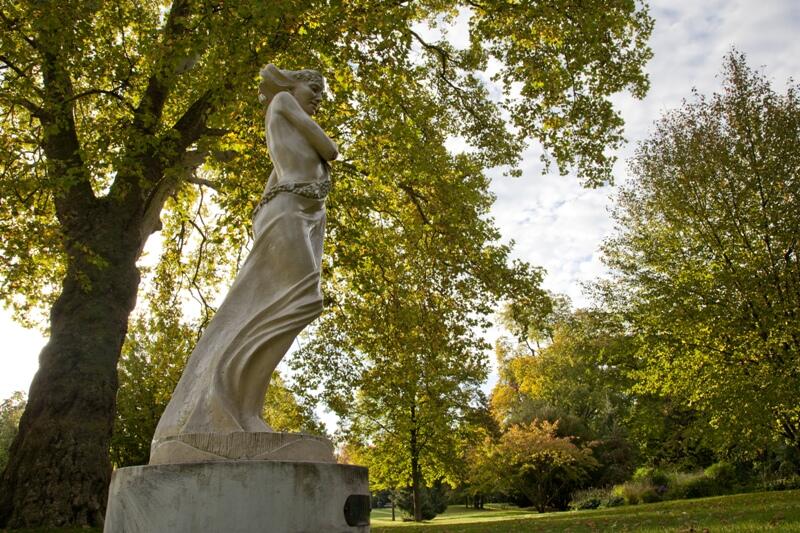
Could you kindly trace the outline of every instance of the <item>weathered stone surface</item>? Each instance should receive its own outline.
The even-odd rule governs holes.
[[[326,463],[267,461],[229,461],[223,462],[141,466],[118,469],[112,476],[104,533],[369,533],[367,469],[363,467]]]
[[[325,198],[330,188],[329,162],[338,157],[338,147],[311,118],[323,96],[324,80],[316,71],[283,71],[270,64],[261,71],[260,99],[268,104],[265,120],[267,142],[274,168],[266,183],[265,193],[253,220],[253,246],[230,289],[190,356],[183,374],[156,428],[151,447],[151,464],[179,463],[188,461],[268,458],[261,451],[265,442],[269,458],[311,461],[331,461],[332,457],[319,442],[301,435],[276,447],[261,437],[244,437],[261,444],[241,447],[232,435],[258,435],[273,431],[261,417],[270,378],[298,334],[322,312],[323,304],[320,282],[325,224]]]
[[[332,443],[324,437],[299,433],[267,432],[250,433],[245,431],[226,434],[182,434],[166,439],[153,449],[150,459],[150,465],[161,464],[203,462],[234,460],[269,460],[288,461],[335,462]]]

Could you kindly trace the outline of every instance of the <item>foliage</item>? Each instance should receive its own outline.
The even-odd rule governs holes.
[[[234,230],[246,217],[265,173],[259,120],[241,120],[258,114],[253,80],[257,66],[268,61],[287,67],[319,67],[327,76],[334,96],[321,121],[333,130],[354,168],[369,174],[353,176],[361,186],[382,178],[396,194],[425,160],[426,146],[439,147],[448,134],[461,135],[478,150],[474,156],[482,167],[515,162],[524,139],[539,139],[562,171],[573,164],[587,184],[594,187],[610,180],[612,160],[605,151],[621,142],[622,122],[608,96],[627,89],[640,98],[649,85],[642,68],[651,55],[646,43],[653,26],[645,8],[637,2],[620,1],[565,11],[557,5],[538,7],[521,4],[470,5],[462,2],[417,2],[413,5],[336,2],[325,7],[312,2],[271,5],[242,1],[196,5],[181,0],[143,4],[63,3],[45,10],[35,2],[3,3],[2,77],[0,82],[3,178],[0,184],[3,218],[2,295],[23,317],[36,306],[51,304],[66,269],[63,236],[68,227],[65,208],[80,193],[88,203],[108,199],[107,217],[119,212],[128,194],[155,200],[156,215],[168,194],[186,187],[185,180],[216,187],[225,193],[218,201],[227,212],[226,230]],[[412,28],[424,22],[436,26],[452,19],[461,8],[470,17],[468,47],[458,50],[445,40],[427,40]],[[504,90],[500,102],[491,101],[478,73],[492,60],[503,66],[494,78]],[[58,153],[50,141],[59,133],[74,135],[81,151],[78,160]],[[380,170],[363,163],[361,154],[370,147],[387,163]],[[214,172],[212,181],[191,175],[205,160]],[[507,130],[500,112],[510,115],[514,132]],[[403,180],[389,169],[402,167],[408,174]]]
[[[721,495],[729,493],[738,488],[743,488],[740,477],[733,465],[723,462],[718,462],[704,470],[696,470],[688,472],[674,471],[669,471],[648,467],[643,467],[637,470],[632,480],[614,487],[613,493],[624,498],[625,502],[632,505],[640,503],[650,503],[663,500],[687,499]]]
[[[579,448],[570,439],[556,436],[557,424],[535,421],[526,426],[512,426],[501,437],[498,444],[498,459],[501,470],[512,487],[524,494],[541,513],[549,508],[566,509],[570,494],[587,479],[591,470],[598,466],[589,448]]]
[[[683,470],[689,470],[706,467],[713,463],[716,457],[714,450],[715,436],[709,427],[708,418],[694,409],[675,399],[637,391],[630,394],[638,400],[627,425],[630,440],[636,444],[640,461],[646,465]],[[637,387],[634,381],[632,388]]]
[[[666,471],[657,468],[647,467],[639,467],[634,473],[632,479],[635,481],[645,481],[649,482],[655,486],[666,486],[669,482],[669,477]]]
[[[728,462],[722,461],[715,463],[704,470],[704,475],[710,479],[714,480],[719,485],[723,487],[731,488],[740,481],[736,467]]]
[[[764,484],[763,490],[773,491],[796,490],[800,490],[800,475],[794,475],[789,477],[772,480]]]
[[[20,419],[26,403],[25,395],[22,391],[17,391],[0,403],[0,471],[2,471],[8,461],[8,453],[12,442],[17,433]]]
[[[580,490],[576,491],[572,494],[569,506],[570,510],[584,510],[601,508],[611,495],[611,491],[607,489],[600,489],[594,488],[592,489]]]
[[[326,436],[326,430],[324,425],[317,417],[310,405],[304,403],[300,397],[293,392],[279,372],[275,371],[272,376],[267,394],[265,398],[263,417],[270,427],[276,431],[289,432],[301,432]]]
[[[467,447],[465,454],[466,475],[464,480],[466,493],[473,498],[491,494],[507,494],[509,490],[508,480],[504,478],[504,473],[499,462],[499,451],[496,445],[497,436],[485,432]]]
[[[590,444],[601,467],[593,472],[593,485],[603,486],[627,479],[633,467],[634,451],[628,436],[628,426],[636,405],[629,391],[631,383],[628,364],[633,345],[623,326],[601,310],[576,310],[560,309],[555,317],[545,318],[540,322],[550,323],[550,342],[533,350],[530,344],[513,345],[502,339],[496,347],[499,366],[499,378],[491,397],[493,413],[503,426],[529,422],[535,419],[558,421],[558,435],[575,437],[577,443]],[[514,317],[517,313],[508,313],[512,318],[505,323],[513,328],[521,325]],[[556,308],[569,304],[561,303]]]
[[[723,91],[707,98],[699,95],[663,117],[648,140],[640,145],[631,166],[634,178],[622,189],[614,215],[618,225],[617,234],[605,244],[605,260],[615,274],[603,289],[607,304],[622,313],[640,342],[637,357],[642,364],[637,375],[638,390],[668,397],[700,413],[702,420],[714,429],[711,445],[721,453],[737,457],[752,457],[781,439],[794,447],[800,446],[800,374],[797,370],[800,353],[800,293],[797,236],[800,231],[800,192],[796,172],[800,150],[800,93],[792,84],[782,96],[776,93],[762,74],[749,69],[743,56],[734,52],[727,56],[723,70]]]
[[[616,485],[612,490],[612,494],[617,497],[621,497],[627,505],[636,505],[640,503],[650,503],[662,500],[656,486],[648,480],[635,480],[626,482],[620,485]]]
[[[625,498],[621,495],[621,492],[612,488],[592,488],[588,489],[575,491],[572,495],[569,507],[572,510],[585,510],[603,508],[617,507],[625,504]]]
[[[160,417],[167,405],[197,338],[196,328],[181,321],[182,313],[179,302],[172,295],[172,287],[167,276],[159,276],[148,299],[152,310],[151,314],[135,316],[131,321],[118,366],[119,386],[117,393],[115,426],[111,441],[110,452],[112,463],[118,467],[146,464],[149,460],[151,440]]]
[[[422,500],[421,507],[422,520],[431,520],[436,516],[446,511],[448,498],[447,495],[448,490],[446,485],[439,482],[430,487],[422,487],[420,492]],[[403,511],[405,515],[413,518],[415,514],[415,505],[412,491],[408,490],[402,490],[397,492],[398,496],[396,502],[398,507]]]

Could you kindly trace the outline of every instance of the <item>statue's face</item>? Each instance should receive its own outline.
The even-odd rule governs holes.
[[[316,81],[307,82],[303,81],[294,86],[291,92],[303,110],[312,115],[316,112],[322,99],[323,91],[322,85]]]

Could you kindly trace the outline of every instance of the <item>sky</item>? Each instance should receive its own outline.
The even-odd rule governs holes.
[[[761,69],[779,92],[784,92],[788,78],[800,76],[800,0],[651,0],[648,4],[656,25],[650,43],[655,55],[646,68],[652,85],[648,94],[642,101],[621,94],[613,99],[625,118],[628,144],[617,153],[619,160],[614,172],[617,185],[628,179],[625,161],[630,157],[637,142],[646,138],[654,122],[666,111],[678,107],[694,87],[702,94],[709,94],[720,88],[719,74],[724,56],[733,47],[746,54],[750,66]],[[543,175],[536,148],[532,147],[525,155],[524,176],[516,179],[493,174],[491,189],[497,198],[492,214],[505,241],[515,240],[513,256],[546,268],[545,289],[568,295],[576,306],[588,305],[581,286],[604,274],[598,246],[612,233],[613,225],[609,215],[615,188],[582,189],[574,176]],[[13,322],[8,311],[0,309],[0,338],[4,347],[0,356],[0,401],[16,391],[27,391],[38,364],[38,355],[46,340],[38,332],[24,329]],[[455,27],[451,34],[456,43],[463,35],[464,27]]]

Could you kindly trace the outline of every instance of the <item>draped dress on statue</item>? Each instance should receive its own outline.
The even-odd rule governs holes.
[[[298,334],[322,312],[322,298],[320,285],[321,263],[325,225],[325,197],[331,187],[327,172],[321,181],[278,183],[267,190],[255,213],[253,221],[254,245],[224,300],[193,351],[170,402],[160,420],[151,445],[151,464],[238,458],[266,458],[267,452],[286,445],[287,434],[272,433],[261,417],[264,399],[271,374]],[[304,436],[310,443],[312,460],[331,460],[326,439]]]

